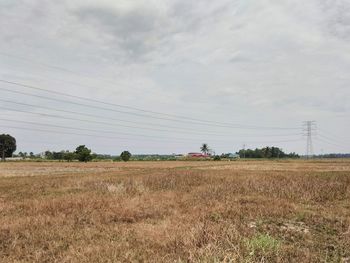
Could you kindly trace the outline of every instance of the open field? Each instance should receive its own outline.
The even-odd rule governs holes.
[[[226,162],[172,162],[84,163],[34,162],[0,163],[0,262],[350,262],[350,160],[276,161],[252,161]]]

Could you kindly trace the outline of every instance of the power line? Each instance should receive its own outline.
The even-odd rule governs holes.
[[[158,117],[131,112],[124,111],[113,109],[103,107],[99,106],[86,104],[77,102],[69,101],[61,99],[34,94],[29,93],[25,92],[17,91],[4,88],[0,88],[0,90],[3,90],[12,93],[25,95],[48,100],[65,103],[80,106],[102,110],[115,112],[130,115],[134,115],[134,116],[151,118],[161,120],[173,121],[180,122],[185,122],[180,120],[166,118]],[[197,124],[202,125],[204,124],[192,122],[186,122],[186,123]],[[0,82],[2,81],[1,79]],[[22,86],[25,87],[27,86]],[[47,91],[50,92],[52,91]],[[52,92],[55,93],[57,92]]]
[[[47,107],[36,105],[26,103],[22,103],[9,100],[0,99],[0,101],[17,105],[25,106],[42,109],[49,110],[66,113],[72,114],[97,118],[101,119],[117,121],[132,123],[137,124],[154,125],[156,124],[144,123],[112,118],[108,118],[104,116],[91,114],[87,113],[82,113],[73,111],[54,109],[56,108]],[[189,133],[194,134],[200,135],[221,136],[232,136],[232,134],[228,134],[206,133],[200,133],[196,130],[188,129],[179,129],[178,127],[170,126],[158,125],[156,126],[170,128],[175,130],[169,130],[150,128],[146,127],[134,126],[129,126],[117,124],[120,126],[129,128],[140,129],[153,130],[165,132],[170,132],[178,130],[187,134]],[[239,135],[246,137],[276,137],[295,136],[300,134],[277,134],[273,135],[259,135],[261,136]],[[26,113],[30,113],[37,114],[37,113],[25,111]],[[3,107],[3,109],[12,110],[12,109]],[[238,134],[234,136],[239,136]],[[17,111],[18,109],[13,110]]]
[[[49,144],[52,148],[54,145],[56,149],[60,147],[58,151],[71,149],[75,149],[76,145],[80,144],[78,143],[65,140],[60,140],[58,145],[58,142],[38,140],[26,140],[18,139],[17,142],[22,144],[39,145],[45,145],[42,147],[47,147]],[[154,154],[161,154],[156,152],[163,149],[164,151],[164,146],[160,145],[157,146],[153,145],[149,147],[141,146],[138,143],[136,144],[127,143],[129,144],[126,146],[120,145],[120,143],[119,142],[114,144],[109,141],[107,142],[98,142],[98,146],[103,146],[114,149],[113,151],[115,152],[116,149],[121,148],[125,149],[130,148],[137,148],[137,151],[143,151],[154,152]],[[115,153],[111,154],[106,154],[115,156],[116,154]],[[91,147],[95,148],[92,143]],[[58,146],[59,145],[65,145],[62,147]],[[85,143],[80,143],[83,144]],[[166,154],[169,155],[171,154]]]
[[[97,115],[86,113],[81,113],[73,111],[55,109],[53,108],[36,105],[26,103],[22,103],[8,100],[4,100],[0,99],[0,101],[2,101],[8,103],[36,108],[50,110],[60,112],[73,114],[83,116],[93,117],[101,119],[117,121],[130,123],[139,124],[152,125],[156,125],[151,123],[137,122],[120,119],[112,118],[106,118],[105,116]],[[156,131],[169,132],[169,130],[154,128],[135,126],[129,126],[117,124],[120,126],[129,128],[133,128],[151,130]],[[171,126],[167,126],[156,124],[158,125],[157,126],[169,128],[176,130],[180,130],[180,131],[188,133],[193,133],[190,131],[195,131],[197,130],[185,129],[180,129],[177,127]],[[226,135],[222,134],[222,135],[210,133],[199,133],[197,132],[193,134],[206,135],[225,136],[229,136],[228,134]],[[3,109],[14,110],[12,109],[3,107]],[[27,113],[31,113],[35,114],[37,113],[29,112]],[[52,117],[54,116],[49,116]]]
[[[134,140],[137,140],[137,138],[127,138],[123,137],[107,136],[92,134],[88,134],[76,133],[61,131],[55,131],[44,129],[32,128],[28,128],[26,127],[25,129],[39,132],[43,132],[59,134],[63,134],[80,136],[84,136],[97,138],[112,139]],[[296,140],[285,140],[277,141],[253,142],[250,143],[275,143],[288,142],[292,142],[301,141],[298,139]],[[10,129],[14,129],[23,130],[23,127],[15,126],[5,126]],[[169,143],[168,139],[167,141],[166,139],[165,142]],[[42,124],[40,125],[46,126],[46,124]],[[62,126],[62,128],[67,128],[63,126]]]
[[[234,127],[230,126],[216,125],[210,125],[202,123],[192,122],[166,118],[156,117],[129,112],[122,111],[98,106],[85,104],[76,102],[59,99],[54,98],[40,95],[33,94],[25,92],[17,91],[4,88],[0,88],[0,90],[3,90],[12,93],[25,95],[48,100],[57,102],[61,102],[79,106],[81,106],[89,108],[93,108],[102,110],[115,112],[124,114],[133,115],[140,117],[145,117],[152,118],[160,120],[173,121],[183,123],[208,126],[223,127],[229,128],[244,129],[252,129],[250,128]],[[255,127],[254,130],[256,129]]]
[[[101,125],[105,125],[115,127],[119,127],[134,128],[136,127],[130,126],[117,124],[117,125],[109,123],[109,122],[96,121],[84,119],[80,119],[70,117],[66,117],[58,115],[43,113],[37,112],[33,112],[16,109],[6,108],[8,107],[1,107],[0,105],[0,109],[2,109],[17,112],[25,113],[42,116],[53,118],[76,121],[88,123],[93,123]],[[153,129],[149,128],[152,130],[156,130],[159,131],[157,129]]]
[[[335,142],[343,144],[345,141],[345,143],[349,143],[349,141],[343,140],[339,138],[334,138],[338,136],[335,136],[329,133],[319,129],[319,135],[321,135],[326,138],[332,141],[336,141]]]
[[[79,86],[84,88],[95,89],[104,89],[112,93],[113,94],[117,94],[116,90],[114,88],[117,84],[118,87],[125,87],[128,89],[128,93],[130,92],[140,94],[134,91],[135,87],[134,85],[116,83],[114,80],[110,79],[102,78],[99,76],[93,76],[84,74],[80,72],[75,72],[69,69],[65,69],[63,68],[42,63],[24,58],[7,54],[3,53],[0,52],[0,56],[1,55],[21,60],[25,61],[29,63],[39,64],[41,66],[54,69],[59,70],[80,76],[84,77],[87,79],[91,80],[100,79],[100,80],[109,82],[109,85],[113,85],[113,89],[109,88],[100,87],[100,84],[98,87],[79,83],[74,81],[68,81],[65,79],[56,78],[51,76],[50,80],[60,81],[59,82],[71,84],[75,86]],[[36,77],[38,76],[42,78],[47,80],[46,76],[40,75],[36,73],[35,75]],[[22,73],[33,75],[33,73],[29,73],[22,70]],[[208,102],[204,101],[199,102],[202,104],[206,104]],[[167,103],[163,101],[157,103],[161,103],[167,105]],[[152,90],[148,89],[146,93],[150,93]],[[14,70],[17,72],[20,70],[16,69]],[[166,97],[170,98],[169,96]]]
[[[114,135],[113,137],[109,136],[105,136],[90,134],[85,134],[60,131],[55,131],[43,129],[31,128],[26,128],[26,130],[30,130],[35,131],[48,133],[63,134],[71,135],[84,136],[96,138],[113,139],[117,139],[134,140],[130,138],[115,137]],[[15,126],[7,126],[7,128],[9,128],[23,130],[23,127]]]
[[[110,126],[117,127],[136,128],[135,126],[130,126],[118,124],[113,124],[108,122],[96,121],[84,119],[79,119],[70,117],[66,117],[58,115],[43,113],[33,112],[16,109],[14,109],[6,107],[0,107],[2,109],[11,111],[24,113],[37,115],[54,118],[58,118],[60,119],[78,121],[88,123],[93,123],[97,124]],[[150,130],[159,131],[163,131],[155,128],[154,128],[149,128]],[[137,127],[140,128],[142,127]],[[146,129],[148,128],[143,128]]]
[[[321,135],[323,134],[318,134],[316,138],[319,139],[323,140],[324,142],[324,140],[328,141],[328,143],[333,145],[335,146],[344,147],[344,144],[340,144],[336,142],[335,141],[330,139],[325,136]],[[319,138],[320,137],[322,138]]]
[[[317,140],[323,143],[325,143],[329,145],[337,147],[337,148],[342,150],[347,151],[349,152],[350,150],[348,147],[347,149],[342,147],[344,147],[344,145],[341,145],[330,142],[322,138],[318,138],[320,137],[316,138]]]
[[[139,134],[128,133],[105,130],[101,130],[82,128],[78,128],[67,126],[50,124],[46,123],[42,123],[29,121],[12,120],[0,118],[1,121],[4,121],[18,123],[22,123],[26,124],[43,126],[47,127],[60,128],[73,130],[84,131],[94,132],[110,134],[118,134],[132,136],[137,136],[141,137],[150,138],[169,139],[162,137],[154,136]],[[173,138],[171,137],[169,138],[183,140],[188,140],[185,138]]]
[[[96,79],[96,76],[92,77],[91,75],[83,74],[85,73],[75,71],[67,68],[54,65],[26,58],[16,55],[4,53],[5,52],[0,52],[0,55],[12,58],[19,60],[24,61],[31,64],[36,64],[43,67],[49,68],[71,74],[86,78],[87,79]],[[194,119],[196,118],[190,118],[186,116],[182,116],[173,114],[169,114],[161,112],[150,111],[143,109],[132,107],[125,105],[114,104],[105,102],[98,101],[101,103],[105,103],[116,106],[121,107],[126,107],[130,109],[157,114],[184,119],[192,120],[196,120],[201,122],[205,122],[212,123],[213,121]],[[113,85],[124,86],[132,89],[133,87],[132,86],[123,84],[124,85],[117,84],[112,80],[110,79],[102,78],[98,76],[97,78],[103,81],[106,81]],[[80,86],[85,87],[98,89],[101,87],[95,87],[83,85],[79,83],[71,83],[71,84]],[[297,128],[284,128],[276,127],[276,129],[299,129]],[[219,124],[220,124],[220,122],[214,122]],[[68,82],[65,79],[64,82]],[[228,124],[230,123],[226,123],[224,124]],[[61,81],[63,80],[58,80]]]
[[[117,110],[103,107],[59,99],[54,99],[49,97],[27,93],[5,89],[5,91],[49,100],[53,101],[73,104],[86,107],[93,108],[125,114],[161,120],[178,122],[199,125],[230,128],[239,129],[263,130],[261,129],[270,130],[297,130],[297,128],[279,127],[271,127],[248,125],[230,123],[191,118],[184,116],[153,111],[125,105],[116,104],[78,96],[71,95],[66,93],[53,91],[34,86],[28,85],[21,83],[0,79],[1,82],[18,86],[67,97],[101,104],[124,109],[151,114],[151,115],[137,113],[135,112]],[[86,77],[91,79],[91,76],[84,76],[84,75],[62,67],[59,67],[39,62],[40,66],[48,67],[70,73]],[[97,118],[103,118],[101,116],[64,110],[57,110],[55,111]],[[120,126],[137,129],[146,129],[169,132],[166,130],[133,126],[119,125]],[[42,116],[82,121],[79,119],[68,118],[63,116],[49,116],[49,114],[40,114]],[[133,122],[119,119],[109,118],[111,120],[140,124],[153,125],[148,123]],[[0,55],[3,55],[20,59],[30,62],[30,60],[2,53]],[[177,127],[168,126],[156,124],[157,126],[174,129],[180,129]],[[226,135],[222,135],[206,133],[195,133],[202,135],[227,136]],[[291,135],[266,135],[263,137],[274,136],[293,136],[297,134]],[[45,108],[51,110],[55,110],[55,109],[39,106],[36,108]],[[102,132],[98,130],[79,129],[89,131]],[[8,101],[6,102],[20,105],[21,103]],[[285,140],[278,142],[298,141],[300,140]],[[164,118],[158,116],[170,116],[172,118]],[[22,104],[24,106],[34,107],[35,105],[28,105]],[[99,124],[108,125],[107,123],[95,122]],[[189,129],[185,129],[186,133],[191,133]],[[31,114],[39,114],[33,112],[24,112]],[[74,128],[65,126],[65,128],[76,129]],[[93,122],[86,120],[82,120],[88,122]],[[104,132],[109,133],[109,130]],[[51,126],[46,124],[45,124],[45,126]],[[151,116],[154,115],[159,115],[157,116]],[[33,122],[31,124],[35,125]]]
[[[180,118],[181,120],[160,117],[142,114],[131,112],[122,111],[98,106],[94,106],[76,102],[66,101],[38,95],[34,95],[29,93],[21,93],[25,95],[40,97],[46,99],[54,100],[77,105],[111,111],[115,111],[120,113],[127,114],[135,115],[140,117],[144,117],[165,120],[170,121],[185,122],[185,121],[183,119],[189,120],[186,122],[198,125],[214,126],[221,127],[228,127],[246,129],[267,129],[290,130],[294,130],[298,128],[274,127],[254,126],[220,122],[211,121],[199,119],[189,118],[185,116],[176,115],[168,114],[141,109],[122,105],[118,104],[110,103],[93,99],[77,96],[55,91],[45,89],[34,86],[16,82],[8,81],[0,78],[0,82],[1,82],[26,88],[31,89],[42,91],[54,94],[68,97],[87,101],[121,108],[125,108],[149,113],[154,114],[169,116],[176,118]],[[10,92],[20,93],[4,88],[0,89]]]
[[[124,135],[135,136],[149,138],[158,139],[162,140],[163,139],[167,140],[170,139],[175,140],[190,141],[194,141],[197,139],[188,138],[166,137],[147,135],[142,134],[128,133],[112,131],[101,130],[82,128],[75,128],[70,126],[54,125],[46,123],[41,123],[29,121],[23,121],[10,119],[6,119],[0,118],[0,120],[4,121],[22,123],[37,125],[54,127],[57,128],[61,128],[75,130],[86,131],[102,133],[116,134],[116,133]],[[33,113],[33,114],[37,115],[41,115],[60,118],[65,119],[80,121],[85,121],[87,120],[80,120],[82,119],[69,118],[56,115],[52,115],[39,113]],[[27,113],[27,112],[25,111],[14,109],[12,110],[15,111]],[[215,139],[211,141],[227,141],[225,140],[221,140]],[[88,122],[93,122],[91,121],[87,121]],[[32,112],[28,112],[28,113],[32,113]]]
[[[113,80],[100,77],[101,76],[95,76],[87,75],[87,73],[78,72],[73,70],[58,66],[49,64],[47,63],[40,62],[26,58],[15,55],[3,53],[4,52],[0,52],[0,55],[12,58],[19,60],[24,61],[31,64],[36,64],[42,67],[47,68],[53,69],[81,77],[82,77],[89,80],[98,78],[99,79],[103,81],[109,82],[109,84],[115,86],[115,85],[122,86],[129,88],[135,88],[130,85],[115,83]],[[65,82],[83,87],[92,88],[96,89],[97,87],[90,86],[79,84],[81,83],[70,82],[56,78],[56,80]],[[108,89],[108,91],[113,91],[109,89]]]

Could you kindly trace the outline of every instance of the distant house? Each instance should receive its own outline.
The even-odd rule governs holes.
[[[42,152],[38,154],[40,157],[40,158],[45,159],[46,159],[47,155],[46,157],[46,152]]]
[[[187,154],[188,157],[197,158],[206,158],[210,157],[210,155],[201,153],[193,152]]]
[[[232,159],[239,159],[240,157],[238,154],[234,153],[229,153],[227,156],[227,158]]]
[[[7,161],[20,161],[25,159],[22,157],[9,157],[4,159]]]

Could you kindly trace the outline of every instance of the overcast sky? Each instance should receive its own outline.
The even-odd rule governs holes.
[[[117,154],[127,149],[134,153],[183,153],[199,150],[200,144],[206,142],[218,153],[237,151],[244,144],[249,148],[270,145],[278,146],[289,152],[305,153],[306,140],[302,135],[302,121],[316,120],[318,130],[313,139],[315,152],[350,152],[350,2],[346,0],[310,0],[306,1],[284,0],[219,0],[215,1],[165,0],[90,0],[63,0],[59,1],[29,0],[0,0],[0,133],[10,133],[18,139],[18,150],[38,152],[46,150],[74,149],[78,144],[87,144],[94,152]],[[20,85],[30,85],[38,88],[110,103],[105,104],[30,88]]]

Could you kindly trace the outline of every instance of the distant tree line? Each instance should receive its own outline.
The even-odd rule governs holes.
[[[125,161],[129,161],[131,157],[131,153],[127,151],[123,151],[120,156],[116,157],[111,155],[107,155],[92,153],[91,149],[88,148],[84,145],[79,145],[74,152],[66,151],[54,152],[56,151],[50,152],[52,151],[46,151],[44,155],[44,158],[48,160],[59,160],[72,161],[77,160],[81,162],[88,162],[94,160],[112,160],[117,161],[121,160]]]
[[[341,153],[332,153],[330,154],[315,155],[312,157],[317,158],[350,158],[350,153],[345,153],[347,154]]]
[[[60,160],[70,161],[77,160],[82,162],[86,162],[91,161],[91,160],[96,158],[96,154],[92,154],[90,149],[88,148],[84,145],[79,145],[74,152],[68,151],[61,151],[57,152],[53,151],[45,151],[44,155],[42,157],[48,160]]]
[[[24,152],[20,152],[17,154],[13,154],[16,150],[17,147],[15,138],[8,134],[0,134],[0,159],[4,160],[8,157],[21,157],[24,159],[40,159],[64,161],[75,161],[88,162],[94,160],[130,161],[130,159],[139,161],[166,160],[177,160],[178,155],[160,155],[156,154],[152,155],[135,155],[133,157],[129,151],[124,151],[118,156],[92,153],[92,151],[84,145],[78,146],[75,151],[47,151],[42,154],[37,154]],[[250,149],[242,149],[237,152],[240,158],[300,158],[300,156],[294,152],[290,153],[285,153],[281,148],[275,147],[267,147],[262,148]],[[314,155],[315,158],[350,158],[350,153],[343,154],[341,153],[331,153],[333,154]],[[236,158],[231,152],[226,154],[218,155],[211,155],[213,160]],[[210,155],[212,151],[206,143],[205,143],[201,145],[200,149],[203,154]]]
[[[248,149],[242,149],[237,152],[238,155],[239,153],[240,158],[299,158],[301,157],[297,154],[293,152],[288,154],[284,152],[283,151],[283,150],[277,147],[263,147],[265,148]]]

